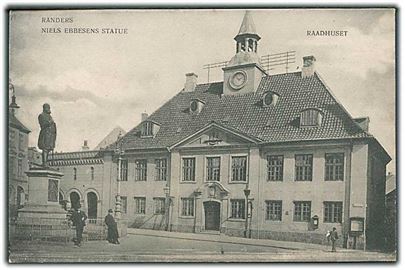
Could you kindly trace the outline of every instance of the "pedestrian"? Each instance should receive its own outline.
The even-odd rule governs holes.
[[[113,215],[113,210],[109,208],[108,213],[105,218],[105,224],[106,224],[108,228],[107,239],[108,242],[114,244],[120,244],[119,240],[117,239],[119,238],[118,233],[117,223],[114,218]]]
[[[330,237],[332,244],[332,252],[336,252],[336,241],[337,241],[339,237],[338,238],[338,234],[335,227],[333,227],[331,234],[330,232]]]
[[[81,247],[82,235],[84,228],[84,226],[86,226],[87,215],[80,209],[81,207],[80,203],[72,213],[70,218],[73,223],[73,227],[74,225],[76,229],[76,237],[74,240],[75,247]]]
[[[331,232],[328,230],[326,234],[326,238],[329,246],[330,240]]]

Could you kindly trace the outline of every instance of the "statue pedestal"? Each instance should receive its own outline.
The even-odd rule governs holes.
[[[67,211],[65,211],[59,203],[59,183],[63,174],[49,168],[34,168],[25,173],[28,175],[28,201],[24,207],[18,210],[18,214],[16,222],[16,226],[13,237],[22,238],[46,238],[47,240],[54,239],[60,240],[60,237],[66,238],[69,233],[68,223],[66,217]]]

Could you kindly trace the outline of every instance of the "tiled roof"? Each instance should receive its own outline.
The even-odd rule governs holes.
[[[360,128],[351,117],[332,95],[318,74],[308,78],[301,78],[301,72],[264,76],[257,91],[253,93],[229,96],[222,95],[223,82],[199,84],[193,92],[180,92],[151,115],[148,120],[160,123],[159,131],[154,138],[140,138],[140,131],[141,124],[130,131],[122,138],[122,149],[131,149],[165,148],[196,132],[213,121],[242,132],[265,142],[282,142],[310,140],[352,138],[373,137]],[[323,113],[322,123],[319,127],[307,128],[299,127],[299,116],[301,111],[308,108],[319,108]],[[268,91],[273,91],[279,94],[280,98],[275,106],[264,107],[260,104],[263,94]],[[188,110],[191,100],[196,98],[203,100],[205,104],[201,112],[197,115],[190,114]]]
[[[52,166],[76,165],[102,164],[103,162],[102,156],[100,152],[101,151],[79,151],[75,152],[57,153],[52,154],[52,152],[49,156],[49,165]]]
[[[18,129],[23,132],[27,133],[32,132],[23,124],[22,124],[14,114],[10,113],[9,116],[9,124],[10,126]]]

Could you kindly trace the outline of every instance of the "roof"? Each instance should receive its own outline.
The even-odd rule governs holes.
[[[256,31],[256,28],[254,23],[253,18],[250,11],[246,11],[241,25],[238,33],[238,37],[240,35],[250,34],[259,36],[258,35]]]
[[[160,128],[155,137],[141,138],[140,133],[141,124],[130,131],[121,139],[122,149],[144,149],[169,147],[197,132],[213,121],[224,126],[255,138],[263,142],[287,142],[307,140],[341,139],[348,138],[366,138],[372,136],[358,125],[332,95],[318,74],[308,78],[301,78],[301,72],[274,75],[263,77],[257,91],[241,95],[222,95],[223,83],[219,82],[202,84],[197,85],[195,91],[189,92],[181,91],[152,114],[147,119],[160,123]],[[307,128],[299,128],[299,113],[306,108],[317,108],[323,111],[323,118],[322,123],[319,127]],[[280,96],[276,105],[263,107],[260,101],[267,90],[277,92]],[[205,102],[203,109],[199,114],[190,114],[188,109],[191,101],[197,98]]]
[[[117,126],[105,137],[104,137],[102,141],[100,141],[98,145],[94,148],[94,150],[98,150],[104,148],[113,143],[118,139],[118,137],[122,136],[126,133],[125,130],[118,126]]]
[[[75,152],[58,153],[50,154],[49,157],[49,165],[52,166],[75,165],[83,165],[98,164],[102,164],[103,162],[102,156],[100,152],[101,151],[79,151]]]
[[[10,113],[9,116],[9,126],[16,128],[23,132],[28,133],[32,132],[23,124],[18,119],[13,113]]]

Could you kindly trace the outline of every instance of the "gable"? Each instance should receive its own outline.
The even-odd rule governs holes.
[[[259,140],[246,135],[232,129],[216,123],[211,123],[200,130],[177,143],[170,148],[200,147],[204,147],[209,146],[213,147],[234,146],[238,146],[257,143]]]

